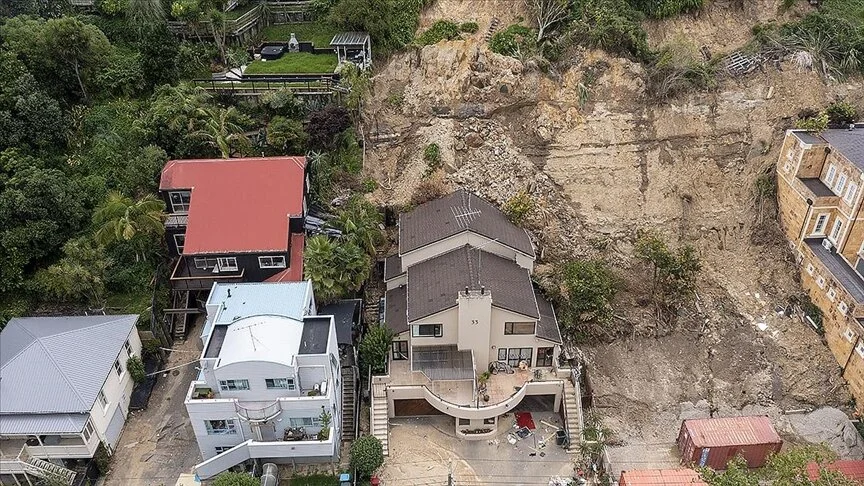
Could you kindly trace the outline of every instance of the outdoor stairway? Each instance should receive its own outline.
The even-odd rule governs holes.
[[[54,478],[58,479],[65,484],[71,485],[74,481],[76,477],[76,472],[43,460],[30,456],[26,460],[21,462],[26,472],[45,479]]]
[[[385,456],[389,455],[389,433],[388,406],[385,385],[380,383],[376,383],[372,385],[372,396],[370,418],[370,428],[373,435],[381,441],[383,448],[383,452]]]
[[[357,424],[357,418],[356,413],[357,409],[356,380],[356,373],[354,367],[347,366],[341,368],[342,382],[342,442],[351,442],[356,438]]]
[[[570,447],[567,452],[573,454],[580,452],[579,444],[583,441],[581,435],[582,433],[581,426],[582,422],[581,411],[581,395],[568,376],[564,381],[564,401],[566,413],[566,424],[570,443]]]
[[[173,337],[176,339],[185,339],[186,335],[186,327],[188,318],[188,314],[183,313],[173,314],[169,317],[173,320]],[[184,309],[188,307],[190,299],[189,291],[172,291],[172,309]]]
[[[484,42],[488,42],[497,30],[500,21],[497,17],[493,17],[491,21],[488,29],[484,37]]]

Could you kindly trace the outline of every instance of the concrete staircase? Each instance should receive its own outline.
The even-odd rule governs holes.
[[[356,368],[352,366],[347,366],[341,368],[342,386],[342,442],[351,442],[356,438],[357,426],[357,409],[358,411],[356,388],[357,379]]]
[[[582,425],[583,421],[581,403],[581,396],[578,389],[568,377],[564,381],[564,403],[566,414],[566,426],[568,433],[570,443],[570,447],[568,453],[574,454],[579,452],[579,446],[582,441]]]
[[[46,479],[53,479],[58,480],[64,484],[72,485],[76,477],[76,472],[54,464],[28,455],[29,456],[20,458],[22,465],[26,472],[35,476]]]
[[[383,448],[383,452],[385,456],[389,455],[389,434],[388,403],[385,384],[372,384],[372,393],[370,417],[370,428],[372,435],[381,441]]]

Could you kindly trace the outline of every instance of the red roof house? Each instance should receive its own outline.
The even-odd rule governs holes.
[[[681,468],[679,469],[636,470],[626,471],[622,471],[619,483],[620,486],[707,486],[706,482],[702,481],[698,473],[691,469]]]
[[[302,267],[307,184],[306,157],[263,157],[259,158],[177,160],[167,162],[162,172],[160,186],[169,214],[166,223],[166,236],[171,254],[179,257],[172,276],[175,288],[208,290],[214,281],[292,281],[302,279]]]
[[[839,472],[846,477],[854,481],[864,483],[864,460],[840,460],[822,467],[827,470]],[[810,463],[807,468],[807,472],[810,479],[814,481],[818,479],[820,475],[820,469],[819,465],[815,463]]]

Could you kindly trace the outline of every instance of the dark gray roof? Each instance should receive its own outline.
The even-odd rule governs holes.
[[[327,349],[329,330],[332,317],[328,316],[316,317],[305,317],[303,321],[303,327],[300,345],[299,344],[298,354],[321,354],[326,353]]]
[[[466,245],[412,266],[408,270],[408,322],[417,320],[456,306],[458,293],[467,287],[472,290],[480,290],[482,286],[491,292],[493,305],[530,317],[539,318],[539,313],[529,272],[513,261]]]
[[[828,143],[834,151],[836,150],[849,160],[852,164],[864,171],[864,124],[858,123],[853,131],[846,128],[828,129],[818,133],[813,132],[795,131],[793,133],[797,138],[803,142],[811,145],[815,145]]]
[[[332,46],[346,46],[363,45],[370,37],[368,33],[364,32],[344,32],[335,35],[329,44]]]
[[[385,259],[384,270],[384,277],[385,281],[396,277],[403,274],[401,257],[398,254],[389,256]]]
[[[228,325],[218,325],[213,327],[204,356],[204,358],[218,358],[219,356],[227,334]]]
[[[401,214],[399,222],[399,249],[401,255],[466,231],[470,231],[502,243],[529,256],[535,256],[533,245],[527,232],[511,223],[507,217],[497,208],[483,199],[467,191],[461,189],[449,195],[423,204],[410,212]]]
[[[818,197],[829,197],[835,195],[820,179],[816,178],[799,178],[800,181]]]
[[[834,250],[829,251],[822,246],[822,242],[823,238],[808,238],[804,241],[822,264],[831,274],[834,278],[855,300],[857,304],[864,304],[864,279],[847,263],[845,259]]]
[[[334,319],[337,336],[337,341],[339,345],[345,344],[349,345],[353,344],[353,332],[355,325],[359,325],[360,313],[362,303],[362,299],[345,299],[321,307],[318,311],[319,316],[332,315]]]
[[[407,311],[407,286],[402,286],[389,290],[385,294],[385,324],[396,333],[400,333],[408,330]]]
[[[412,361],[412,370],[421,371],[432,381],[441,380],[472,380],[475,374],[472,350],[459,351],[455,345],[447,345],[443,346],[430,346],[414,347]]]
[[[536,336],[540,338],[545,339],[559,344],[563,343],[558,322],[552,305],[541,292],[535,290],[535,296],[540,314],[540,318],[536,330]]]
[[[56,414],[89,412],[123,348],[138,319],[138,315],[112,315],[106,316],[40,317],[17,318],[10,320],[0,335],[0,415],[13,414]]]
[[[809,132],[803,131],[793,131],[794,134],[798,139],[807,144],[814,145],[824,144],[827,143],[816,135]]]

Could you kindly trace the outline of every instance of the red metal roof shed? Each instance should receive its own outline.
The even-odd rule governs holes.
[[[749,467],[754,468],[764,466],[768,456],[779,451],[782,445],[782,440],[776,432],[768,416],[753,416],[749,417],[737,417],[698,419],[685,420],[682,424],[678,440],[678,445],[682,455],[682,463],[710,467],[716,469],[725,469],[729,461],[740,455],[744,457]]]
[[[864,483],[864,461],[860,460],[840,460],[823,467],[830,471],[836,471],[842,474],[846,477],[852,480]],[[810,479],[814,481],[818,479],[820,468],[816,463],[810,463],[807,468],[807,472]]]
[[[706,482],[702,481],[698,473],[694,470],[681,468],[682,469],[654,470],[644,470],[622,471],[619,483],[620,486],[707,486]]]
[[[167,162],[161,174],[160,190],[165,191],[184,189],[191,191],[184,251],[184,255],[248,253],[286,250],[289,245],[289,217],[303,215],[306,157],[264,157],[258,158],[176,160]]]

